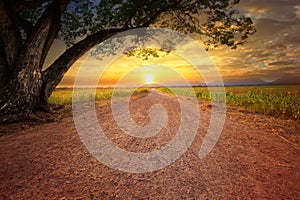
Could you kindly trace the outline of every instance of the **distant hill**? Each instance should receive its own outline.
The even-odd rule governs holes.
[[[300,85],[300,76],[290,76],[288,77],[284,77],[277,80],[276,81],[272,82],[272,84],[279,85]]]
[[[271,83],[258,79],[253,79],[251,80],[242,81],[232,82],[226,82],[225,80],[225,86],[229,86],[242,85],[240,86],[247,85],[266,85]]]
[[[244,85],[300,85],[300,76],[293,75],[291,76],[285,76],[276,80],[277,81],[269,82],[259,79],[241,80],[233,81],[224,81],[224,85],[227,86],[234,86],[239,85],[243,86]]]

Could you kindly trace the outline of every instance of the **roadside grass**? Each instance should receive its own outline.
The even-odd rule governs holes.
[[[300,120],[300,85],[280,85],[278,86],[235,86],[225,87],[226,97],[226,102],[228,106],[242,107],[250,112],[268,115],[276,117]],[[162,87],[157,89],[166,93],[173,93],[172,90],[178,95],[189,96],[196,95],[199,100],[212,101],[218,100],[216,93],[213,93],[214,96],[211,95],[207,87],[194,87],[194,93],[192,90],[182,87],[173,88],[171,89]],[[111,88],[106,89],[102,88],[97,88],[95,94],[92,89],[76,89],[79,90],[75,98],[74,97],[75,102],[82,102],[92,100],[98,101],[111,99],[114,90]],[[49,98],[49,104],[63,105],[72,104],[73,89],[62,89],[56,89]],[[113,94],[117,96],[125,96],[130,94],[133,91],[129,89],[117,89]],[[149,88],[139,88],[134,91],[133,95],[136,96],[147,93],[149,92]]]
[[[97,101],[106,100],[110,100],[113,95],[118,96],[124,96],[128,95],[133,91],[130,89],[117,89],[114,93],[114,89],[110,88],[97,88],[95,94],[93,89],[77,89],[75,98],[74,96],[74,101],[77,102],[83,102],[93,100]],[[54,90],[52,94],[47,101],[51,104],[62,105],[67,105],[72,104],[73,96],[73,89],[72,89],[59,88]],[[149,88],[137,88],[133,93],[135,96],[149,92]]]
[[[279,85],[277,86],[235,86],[225,87],[226,95],[226,101],[227,105],[245,108],[247,111],[257,113],[278,117],[292,119],[296,120],[300,120],[300,85]],[[194,87],[195,93],[198,99],[209,101],[217,99],[218,98],[212,97],[207,87]],[[189,96],[194,95],[185,88],[171,88],[175,93],[179,95]],[[174,93],[168,88],[160,88],[160,91],[168,93]],[[214,92],[213,95],[217,95]]]

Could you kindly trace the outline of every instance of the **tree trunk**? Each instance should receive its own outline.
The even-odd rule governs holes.
[[[3,99],[3,103],[1,105],[0,115],[2,119],[0,121],[13,121],[21,119],[23,117],[27,117],[31,114],[34,107],[38,99],[41,88],[42,82],[41,77],[41,73],[39,67],[35,67],[31,65],[31,66],[26,68],[18,73],[14,74],[15,78],[10,79],[9,87],[5,91],[5,95]]]
[[[1,21],[1,27],[5,25],[4,29],[0,30],[1,36],[1,55],[4,53],[6,57],[6,66],[8,66],[12,69],[8,81],[0,92],[1,97],[0,102],[0,122],[21,120],[23,117],[27,118],[32,115],[33,110],[41,105],[41,93],[43,84],[42,69],[43,63],[51,45],[60,28],[60,18],[61,14],[67,7],[69,0],[55,0],[49,5],[30,32],[28,32],[27,38],[23,41],[14,39],[21,37],[10,37],[6,30],[12,30],[6,27],[11,26],[11,16],[12,12],[6,12],[5,10],[1,10],[0,15],[3,19]],[[14,31],[18,34],[19,28],[18,27],[14,27]],[[3,8],[4,4],[0,2],[0,7]],[[9,44],[13,44],[14,41],[17,45],[7,45]],[[4,68],[5,67],[1,67],[2,72]],[[7,55],[11,55],[12,59]],[[16,52],[13,54],[10,52]]]
[[[7,83],[8,82],[9,74],[10,74],[8,69],[7,66],[8,66],[6,62],[5,55],[4,50],[3,52],[4,47],[2,46],[3,44],[1,37],[0,38],[0,95],[2,91],[2,90]]]
[[[2,119],[0,121],[15,120],[19,120],[18,118],[29,116],[38,100],[39,94],[41,90],[42,82],[41,65],[40,61],[42,56],[42,50],[45,42],[45,38],[47,38],[47,30],[50,26],[50,24],[45,24],[43,27],[37,30],[35,35],[28,39],[21,52],[18,56],[18,59],[15,65],[14,70],[11,75],[8,83],[5,87],[4,91],[3,96],[0,103],[0,115]]]

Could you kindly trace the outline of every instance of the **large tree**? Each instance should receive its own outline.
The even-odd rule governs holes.
[[[35,109],[47,111],[51,110],[47,100],[64,75],[75,61],[95,45],[120,32],[139,27],[147,27],[151,26],[164,27],[186,33],[199,34],[207,46],[227,45],[234,48],[244,43],[248,36],[254,33],[255,29],[251,19],[242,15],[233,7],[239,0],[134,0],[100,0],[96,1],[88,0],[0,0],[0,19],[1,23],[0,36],[0,121],[15,120],[31,117]],[[68,48],[49,66],[44,66],[45,59],[55,39],[64,40]]]

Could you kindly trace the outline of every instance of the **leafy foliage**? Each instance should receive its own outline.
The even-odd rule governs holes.
[[[139,48],[131,51],[125,52],[125,55],[130,56],[134,56],[138,58],[140,58],[144,60],[148,60],[150,56],[151,57],[156,58],[167,55],[171,52],[170,51],[161,49],[157,50],[158,49],[148,48]]]
[[[101,30],[109,28],[132,28],[150,26],[169,28],[187,34],[195,33],[201,35],[207,48],[214,47],[220,45],[227,45],[235,48],[245,42],[248,36],[256,32],[251,18],[241,15],[238,10],[232,8],[240,1],[224,0],[226,1],[208,0],[142,0],[138,1],[132,0],[102,0],[96,4],[94,1],[88,0],[83,1],[77,0],[73,0],[64,14],[61,21],[62,23],[60,35],[69,46],[75,43],[78,39]]]

